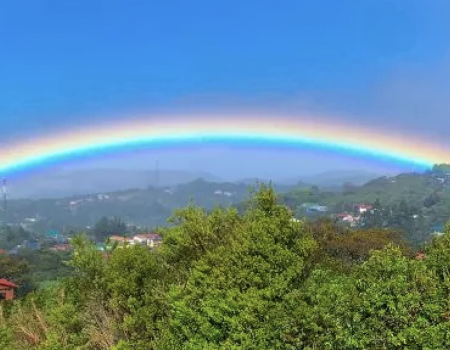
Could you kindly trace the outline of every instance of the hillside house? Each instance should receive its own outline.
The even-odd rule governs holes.
[[[119,246],[122,246],[126,244],[131,244],[131,245],[135,243],[133,239],[130,239],[122,236],[114,235],[112,236],[110,236],[109,239],[110,243],[118,243]]]
[[[337,214],[336,217],[339,221],[351,223],[357,220],[357,217],[354,217],[353,215],[346,213],[339,213],[341,214]]]
[[[49,250],[57,252],[66,251],[71,251],[73,249],[72,245],[64,243],[60,244],[57,244],[50,248]]]
[[[33,251],[40,250],[41,246],[39,241],[35,239],[31,239],[33,240],[25,241],[23,243],[23,247],[26,249],[31,250]]]
[[[0,300],[10,300],[14,299],[15,295],[15,291],[18,287],[18,286],[11,282],[5,279],[0,279]]]
[[[162,241],[162,240],[161,236],[155,233],[150,233],[146,234],[140,234],[133,237],[133,239],[136,245],[137,244],[146,245],[152,248],[155,248],[161,245]]]
[[[372,205],[364,204],[360,204],[356,206],[356,211],[357,211],[361,214],[362,214],[373,209],[373,207]]]
[[[350,215],[347,213],[340,213],[335,215],[336,219],[337,219],[341,221],[348,216]]]

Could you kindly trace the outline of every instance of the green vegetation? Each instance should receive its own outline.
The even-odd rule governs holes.
[[[304,216],[301,206],[305,203],[316,203],[328,206],[329,210],[327,214],[335,214],[345,212],[353,212],[356,204],[370,204],[379,210],[373,215],[367,213],[361,223],[361,227],[389,227],[402,230],[410,243],[418,245],[430,239],[430,234],[437,230],[435,226],[441,226],[450,219],[450,172],[447,171],[448,165],[434,166],[432,171],[424,173],[416,173],[402,174],[392,177],[382,177],[368,182],[362,186],[353,186],[349,184],[344,184],[342,192],[336,192],[318,191],[312,188],[306,189],[298,189],[281,195],[280,201],[294,209],[299,216]]]
[[[29,231],[27,231],[20,227],[16,227],[0,226],[0,248],[7,250],[11,249],[15,247],[20,244],[22,244],[24,240],[29,240],[32,236]]]
[[[398,231],[382,228],[348,230],[329,220],[320,220],[313,223],[293,220],[292,212],[285,206],[279,204],[273,189],[262,186],[241,215],[235,208],[217,209],[209,212],[192,204],[176,212],[172,220],[173,226],[163,231],[163,246],[154,251],[138,246],[114,249],[106,253],[99,252],[92,243],[80,237],[73,240],[75,250],[69,262],[70,274],[59,283],[31,293],[19,300],[0,303],[0,348],[15,350],[88,350],[257,349],[445,349],[450,347],[450,314],[448,269],[450,265],[450,226],[446,227],[444,235],[436,238],[424,248],[426,258],[417,261]]]
[[[42,234],[52,228],[64,233],[83,230],[88,226],[92,227],[104,217],[120,217],[124,222],[143,227],[167,226],[167,219],[175,209],[188,205],[193,198],[196,204],[208,210],[218,206],[227,207],[231,205],[236,206],[241,214],[244,210],[244,203],[249,193],[249,186],[245,184],[207,182],[203,180],[196,180],[189,183],[169,188],[157,188],[139,189],[59,199],[31,200],[21,200],[11,201],[8,206],[7,221],[16,224],[22,224],[28,230]],[[381,227],[394,227],[402,230],[408,235],[407,239],[414,244],[420,244],[429,239],[429,235],[436,230],[435,225],[442,226],[450,217],[450,178],[449,165],[437,165],[429,172],[402,174],[392,177],[383,177],[372,180],[361,186],[357,186],[350,183],[343,183],[341,190],[330,191],[316,186],[305,185],[277,187],[281,201],[292,209],[297,217],[314,217],[314,215],[305,215],[305,203],[324,205],[328,207],[327,215],[353,211],[356,204],[379,204],[388,215],[384,215],[383,220],[372,220],[365,221],[366,226],[375,223]],[[413,223],[405,218],[404,203],[410,216],[417,216],[418,220]],[[0,248],[4,245],[0,237]]]
[[[0,254],[0,278],[5,278],[13,281],[20,286],[17,294],[24,295],[33,290],[41,287],[49,283],[57,281],[61,278],[70,274],[70,268],[63,263],[71,258],[68,252],[54,252],[47,250],[34,251],[24,250],[15,255]]]
[[[60,231],[83,230],[88,226],[93,226],[104,217],[119,217],[125,222],[148,227],[167,225],[167,219],[176,208],[184,207],[194,198],[196,203],[204,208],[211,209],[217,206],[228,206],[242,201],[248,196],[249,186],[244,184],[222,183],[208,182],[200,179],[186,184],[165,188],[132,189],[128,190],[56,199],[22,200],[9,200],[5,221],[16,224],[23,223],[31,230],[42,234],[51,229],[56,229]],[[30,223],[29,219],[35,220]]]

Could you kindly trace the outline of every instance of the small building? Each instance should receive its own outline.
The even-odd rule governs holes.
[[[109,241],[113,243],[116,242],[120,244],[125,244],[123,243],[127,242],[127,238],[121,236],[115,235],[109,237]]]
[[[336,218],[339,220],[342,220],[350,214],[346,213],[338,213],[340,214],[336,214]]]
[[[51,251],[58,252],[65,251],[63,252],[71,251],[73,248],[73,246],[69,244],[65,243],[61,243],[63,244],[57,244],[50,248]]]
[[[18,287],[18,286],[11,282],[5,279],[0,279],[0,300],[10,300],[14,299],[15,295],[15,291]]]
[[[146,234],[140,234],[133,237],[134,242],[137,244],[141,244],[146,245],[152,248],[154,248],[160,246],[162,242],[162,240],[161,236],[155,233],[150,233]]]
[[[356,206],[356,210],[361,214],[371,210],[373,209],[373,207],[372,205],[364,204],[360,204]]]
[[[45,238],[48,240],[57,241],[61,241],[63,237],[62,236],[58,230],[50,229],[45,232]]]
[[[35,239],[31,239],[33,240],[25,241],[24,244],[24,248],[30,250],[34,251],[39,250],[40,250],[41,246],[39,241]]]

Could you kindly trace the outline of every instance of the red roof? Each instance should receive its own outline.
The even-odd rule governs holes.
[[[5,250],[4,249],[0,249],[0,255],[5,254]]]
[[[18,288],[18,286],[11,282],[5,279],[0,279],[0,286],[3,286],[11,288]]]

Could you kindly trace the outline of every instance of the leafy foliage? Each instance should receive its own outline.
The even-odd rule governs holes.
[[[280,205],[272,187],[260,186],[243,214],[232,208],[207,211],[192,204],[174,214],[171,227],[163,230],[163,246],[152,251],[142,246],[116,247],[106,252],[99,252],[93,243],[80,236],[72,240],[75,250],[69,264],[72,272],[56,285],[28,294],[25,298],[0,305],[0,347],[15,350],[71,350],[268,349],[372,349],[444,349],[450,347],[450,306],[449,301],[450,225],[442,237],[437,237],[424,249],[425,259],[418,261],[397,230],[378,228],[350,230],[337,226],[330,220],[320,220],[314,223],[294,220],[292,212],[285,205]]]

